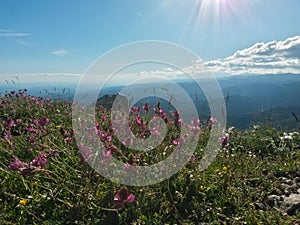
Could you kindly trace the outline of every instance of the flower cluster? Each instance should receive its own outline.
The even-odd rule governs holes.
[[[226,148],[229,144],[229,135],[227,132],[225,135],[219,138],[219,143],[221,144],[222,148]]]
[[[45,169],[46,168],[46,164],[49,162],[49,158],[52,156],[54,156],[57,154],[54,149],[54,151],[49,154],[49,156],[42,152],[37,156],[30,162],[29,163],[21,161],[18,157],[16,157],[10,162],[8,166],[8,170],[16,171],[20,173],[23,176],[27,176],[32,174],[36,172],[41,169]]]
[[[135,196],[129,192],[128,188],[126,186],[122,186],[117,192],[114,197],[114,201],[117,207],[122,208],[124,207],[125,203],[131,203],[135,201]]]

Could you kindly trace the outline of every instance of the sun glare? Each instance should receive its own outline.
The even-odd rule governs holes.
[[[209,27],[211,31],[214,35],[218,35],[218,32],[223,29],[226,29],[226,26],[231,23],[237,21],[249,21],[251,18],[251,14],[250,9],[252,4],[258,0],[195,0],[189,2],[185,7],[190,7],[191,11],[189,18],[186,24],[185,31],[193,29],[193,34],[196,36],[204,30],[201,29]]]

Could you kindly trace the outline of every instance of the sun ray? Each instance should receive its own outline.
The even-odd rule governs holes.
[[[253,4],[260,0],[195,0],[191,1],[185,1],[185,7],[190,7],[188,18],[186,22],[182,32],[181,39],[184,40],[187,34],[192,35],[189,38],[193,44],[199,45],[203,44],[203,38],[207,42],[209,36],[209,43],[213,45],[215,39],[218,39],[218,36],[222,35],[224,30],[232,27],[228,26],[229,24],[240,23],[245,23],[245,25],[251,21],[253,17],[250,9]]]

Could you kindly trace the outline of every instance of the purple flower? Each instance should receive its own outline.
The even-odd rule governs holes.
[[[34,166],[35,167],[45,168],[45,165],[50,161],[47,159],[47,155],[46,154],[42,152],[41,154],[40,152],[40,155],[34,158],[30,163],[30,165]]]
[[[112,160],[112,151],[110,150],[106,151],[104,151],[102,152],[102,156],[100,162],[102,165],[107,164]]]
[[[222,146],[222,148],[224,148],[228,146],[229,142],[229,134],[225,134],[224,136],[219,138],[219,142]]]
[[[67,137],[65,138],[64,139],[65,144],[66,143],[70,143],[72,141],[72,137]]]
[[[80,150],[79,156],[80,158],[80,162],[84,163],[82,162],[87,161],[94,156],[94,154],[92,150],[89,150],[91,149],[83,144],[81,144],[78,146]]]
[[[177,139],[173,140],[172,142],[174,146],[180,146],[186,142],[186,138],[182,135],[180,135],[179,140]]]
[[[15,125],[15,124],[14,120],[10,119],[8,126],[10,127],[14,127]]]
[[[16,121],[19,126],[22,122],[22,119],[17,119]]]
[[[36,141],[36,137],[35,136],[31,136],[32,137],[29,137],[28,141],[30,142],[28,143],[32,143],[31,144],[35,142]]]
[[[58,155],[59,155],[59,154],[58,150],[54,149],[56,150],[51,150],[50,154],[49,155],[50,157],[54,157]]]
[[[32,122],[35,126],[38,126],[39,122],[37,119],[33,119]]]
[[[8,169],[9,170],[11,170],[21,172],[25,169],[27,169],[29,165],[28,164],[28,163],[23,162],[16,157],[15,157],[13,161],[9,164]]]
[[[126,202],[127,203],[131,203],[135,201],[135,196],[129,192],[128,188],[125,186],[124,186],[119,189],[114,197],[114,200],[115,204],[121,208],[123,208]]]
[[[4,139],[9,142],[11,141],[12,136],[10,132],[11,131],[8,131],[4,133]]]
[[[38,134],[39,132],[39,130],[30,126],[29,126],[25,128],[26,131],[32,133]]]
[[[145,103],[143,107],[144,112],[147,113],[149,111],[150,105],[147,103]]]
[[[50,123],[50,119],[48,118],[47,118],[43,117],[45,118],[40,118],[39,121],[39,125],[42,126],[48,125]]]

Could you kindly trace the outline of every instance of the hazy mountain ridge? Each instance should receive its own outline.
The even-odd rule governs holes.
[[[287,120],[290,125],[295,119],[291,112],[296,114],[300,119],[300,75],[290,74],[283,74],[279,75],[244,75],[223,77],[217,79],[223,92],[227,108],[227,112],[228,124],[245,129],[253,123],[265,121],[266,118],[270,119],[275,117],[278,122],[281,120],[283,125]],[[43,95],[45,96],[50,94],[53,98],[56,97],[72,100],[76,89],[75,84],[64,87],[60,85],[54,85],[46,84],[38,86],[27,84],[23,87],[28,89],[30,94],[35,95]],[[210,110],[205,96],[203,92],[199,87],[196,82],[190,81],[182,81],[178,84],[187,92],[197,108],[201,119],[206,119],[210,114]],[[99,93],[99,97],[107,95],[112,95],[121,91],[123,87],[120,86],[116,87],[106,87]],[[170,103],[175,102],[188,106],[192,102],[185,102],[181,101],[181,95],[175,92]],[[151,85],[142,85],[132,88],[136,90],[135,88],[144,89],[151,87]],[[5,91],[1,86],[0,91],[3,95]],[[13,90],[13,86],[6,90]],[[18,90],[22,85],[18,84]],[[139,104],[146,100],[142,99]],[[112,105],[105,100],[106,104]],[[161,85],[156,84],[157,88]],[[107,101],[113,100],[113,97]],[[167,87],[165,84],[161,86]],[[87,93],[92,90],[87,90]]]

